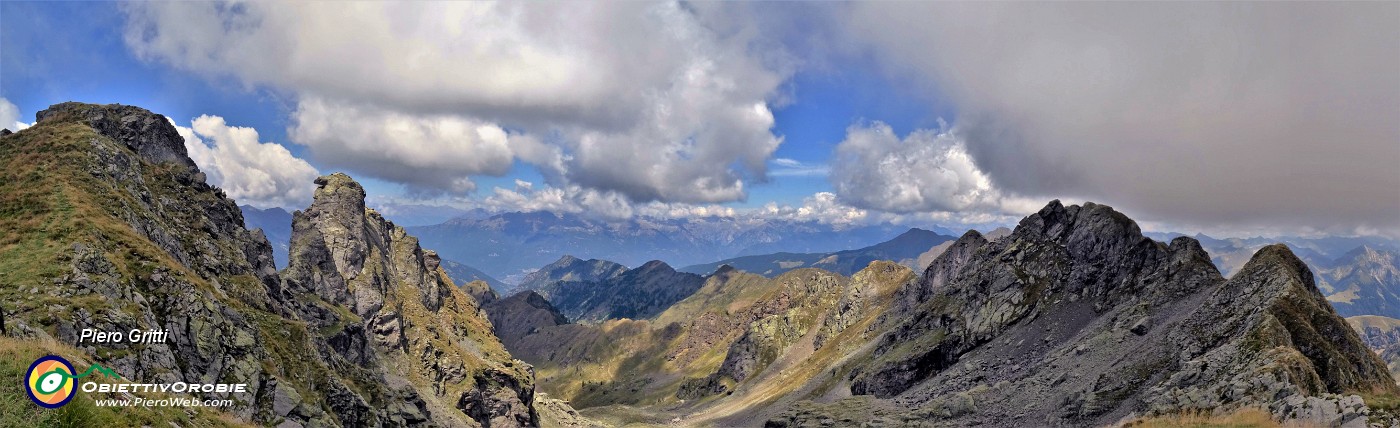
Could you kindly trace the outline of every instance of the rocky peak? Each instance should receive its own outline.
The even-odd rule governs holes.
[[[1081,206],[1064,206],[1058,200],[1054,200],[1037,213],[1024,218],[1013,234],[1023,237],[1034,237],[1063,244],[1073,253],[1088,257],[1095,257],[1112,254],[1152,242],[1143,236],[1137,224],[1125,215],[1109,206],[1088,202]]]
[[[658,260],[653,260],[644,264],[635,270],[638,272],[650,274],[659,273],[671,273],[675,272],[674,268],[662,261]]]
[[[40,123],[59,121],[79,121],[86,124],[102,135],[124,145],[139,154],[141,158],[152,163],[172,162],[187,167],[195,167],[194,163],[188,156],[183,139],[173,125],[164,117],[142,108],[117,104],[98,105],[73,102],[67,102],[54,105],[36,114],[36,120]]]
[[[899,290],[897,300],[900,304],[899,308],[895,313],[915,310],[918,305],[932,295],[934,291],[949,284],[960,271],[972,258],[976,251],[988,243],[984,236],[976,230],[970,230],[957,240],[953,242],[940,254],[934,259],[915,281],[910,282]]]
[[[1315,287],[1304,287],[1315,283],[1312,273],[1305,263],[1293,253],[1289,247],[1283,244],[1272,244],[1259,249],[1241,270],[1240,274],[1264,276],[1274,281],[1284,281],[1287,285],[1304,288],[1313,288],[1309,291],[1320,293],[1316,291]]]
[[[559,281],[578,282],[597,282],[618,276],[628,270],[625,266],[610,261],[594,259],[582,260],[571,255],[566,255],[554,262],[526,275],[519,284],[517,288],[536,290],[548,298],[553,297],[548,290],[554,289]]]
[[[434,399],[487,426],[515,426],[535,424],[532,378],[523,368],[515,365],[492,334],[492,325],[480,311],[483,301],[495,300],[487,284],[477,281],[460,290],[442,268],[442,260],[435,251],[421,249],[418,239],[365,206],[365,189],[346,174],[337,173],[318,178],[314,201],[306,210],[294,212],[289,267],[283,271],[288,305],[296,307],[299,315],[319,330],[330,332],[331,349],[346,361],[363,366],[396,366],[392,370],[412,370],[426,382],[395,392],[417,400]],[[410,413],[414,417],[433,417],[443,407]],[[301,294],[316,296],[307,300]]]
[[[1388,250],[1379,250],[1369,245],[1362,245],[1347,253],[1343,258],[1343,263],[1364,263],[1374,265],[1395,264],[1397,257],[1396,253]]]
[[[1376,393],[1395,394],[1398,390],[1386,367],[1344,319],[1338,316],[1316,287],[1310,269],[1284,244],[1273,244],[1260,249],[1240,271],[1214,290],[1173,334],[1172,343],[1177,344],[1184,369],[1163,382],[1156,397],[1149,400],[1154,406],[1180,407],[1182,398],[1194,393],[1209,396],[1233,389],[1242,393],[1226,394],[1237,401],[1266,404],[1278,417],[1295,418],[1295,404],[1308,402],[1303,397],[1327,394]],[[1172,393],[1160,394],[1161,389],[1173,389]]]
[[[313,203],[306,210],[293,213],[293,234],[295,247],[298,233],[312,233],[305,228],[313,227],[330,255],[336,271],[345,279],[354,279],[363,266],[364,257],[369,245],[366,241],[366,221],[365,192],[362,186],[342,172],[317,178]]]

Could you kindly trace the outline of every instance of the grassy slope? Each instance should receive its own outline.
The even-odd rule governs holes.
[[[210,409],[202,408],[189,409],[165,407],[97,407],[93,399],[118,398],[113,394],[99,394],[79,393],[65,406],[52,410],[41,408],[30,402],[22,385],[30,362],[43,355],[61,355],[78,367],[86,367],[93,363],[81,351],[53,341],[27,340],[0,337],[0,427],[34,427],[38,428],[180,426],[205,427],[228,427],[247,426],[234,419]],[[148,398],[160,398],[159,394],[133,394]]]
[[[100,249],[126,281],[146,275],[159,267],[205,291],[213,289],[208,283],[139,234],[112,213],[125,207],[138,206],[127,192],[88,174],[89,168],[97,168],[88,154],[92,144],[117,145],[81,123],[50,121],[0,139],[0,303],[10,319],[21,318],[32,326],[49,328],[72,317],[74,307],[88,308],[91,313],[106,308],[121,310],[125,302],[108,301],[95,294],[74,298],[63,296],[51,286],[68,271],[73,244],[80,243]],[[262,366],[294,386],[303,396],[318,397],[325,386],[327,368],[317,363],[317,351],[310,346],[305,324],[251,308],[237,298],[227,297],[220,300],[244,314],[259,328],[260,336],[270,355]],[[162,176],[162,167],[147,167],[142,173],[154,192],[172,180]],[[226,278],[230,284],[248,283],[248,278]],[[194,197],[217,197],[212,194],[199,194]]]
[[[877,273],[875,269],[859,272],[854,281],[839,277],[838,284],[845,289],[861,283],[871,297],[860,317],[820,348],[812,350],[812,342],[839,296],[803,296],[794,292],[804,275],[825,272],[811,269],[793,271],[773,279],[742,272],[710,278],[699,291],[663,312],[654,320],[613,320],[598,326],[569,325],[546,329],[531,340],[542,348],[551,345],[544,361],[534,361],[542,389],[578,405],[586,416],[617,426],[667,424],[671,417],[682,417],[687,424],[719,425],[762,423],[753,419],[755,413],[774,403],[824,397],[844,382],[846,359],[863,352],[878,334],[877,318],[890,305],[894,291],[914,276],[910,270],[900,267]],[[732,394],[707,397],[687,402],[675,398],[682,379],[700,379],[716,371],[725,358],[731,344],[756,323],[706,324],[696,320],[719,319],[743,314],[761,302],[798,297],[807,303],[786,312],[764,318],[772,320],[785,317],[806,327],[797,338],[789,338],[793,344],[770,361],[765,359],[755,378],[749,379]]]

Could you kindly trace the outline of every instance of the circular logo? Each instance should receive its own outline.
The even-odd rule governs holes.
[[[50,355],[35,360],[28,370],[26,377],[26,390],[30,398],[38,405],[50,409],[60,407],[68,403],[74,396],[75,383],[73,380],[74,370],[71,364],[62,357]]]

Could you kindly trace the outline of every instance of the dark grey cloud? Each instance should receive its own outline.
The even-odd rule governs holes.
[[[1157,220],[1181,224],[1260,225],[1335,231],[1400,231],[1400,24],[1400,3],[1126,3],[1100,3],[880,3],[852,5],[848,30],[851,37],[874,48],[881,62],[897,72],[926,78],[927,90],[950,98],[960,111],[956,123],[979,167],[1005,192],[1029,196],[1078,196],[1116,204]]]

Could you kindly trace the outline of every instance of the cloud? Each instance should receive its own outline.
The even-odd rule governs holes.
[[[776,158],[771,162],[775,167],[769,174],[776,177],[802,177],[825,176],[830,173],[830,169],[827,165],[819,164],[810,164],[787,158]]]
[[[19,120],[20,116],[18,107],[6,98],[0,97],[0,128],[6,128],[16,132],[32,126],[32,123],[24,123]]]
[[[318,171],[307,162],[294,156],[283,146],[269,142],[259,142],[257,130],[247,127],[228,126],[222,117],[203,115],[194,119],[191,127],[181,126],[170,120],[184,140],[190,156],[206,175],[210,184],[224,189],[228,196],[241,204],[248,204],[262,208],[277,206],[293,209],[300,209],[310,204]]]
[[[532,148],[540,144],[529,137],[510,133],[495,124],[448,115],[421,117],[381,109],[366,105],[346,105],[306,96],[292,116],[293,125],[288,138],[309,148],[311,154],[320,162],[420,188],[459,193],[475,190],[475,184],[468,176],[478,174],[501,175],[507,173],[515,156],[515,148]]]
[[[992,181],[976,164],[968,153],[963,139],[953,131],[918,130],[901,139],[884,122],[851,125],[845,139],[837,145],[831,176],[832,183],[841,199],[857,207],[897,213],[960,211],[1002,212],[1008,210],[1021,213],[1033,211],[1035,207],[1013,198],[1007,198],[993,186]]]
[[[1145,214],[1145,219],[1182,223],[1246,226],[1256,224],[1350,230],[1359,225],[1395,228],[1400,222],[1400,100],[1400,39],[1394,24],[1400,21],[1400,3],[1041,3],[871,3],[851,5],[848,34],[873,48],[879,61],[898,73],[924,77],[926,94],[951,100],[958,108],[957,126],[968,153],[997,189],[1024,195],[1079,195]],[[890,192],[893,208],[919,205],[918,192],[902,189]],[[955,189],[978,189],[981,185],[963,185]]]
[[[493,211],[512,211],[529,212],[540,211],[581,214],[610,219],[622,219],[632,217],[635,213],[632,202],[622,195],[613,191],[600,191],[575,185],[560,187],[549,186],[535,190],[533,183],[517,179],[515,190],[495,187],[492,194],[481,201],[483,207]]]
[[[753,28],[709,7],[692,8],[676,3],[379,3],[253,2],[231,5],[211,3],[127,4],[126,42],[139,57],[216,78],[229,77],[249,86],[270,86],[293,94],[298,99],[290,134],[293,143],[307,145],[318,162],[418,187],[458,192],[472,189],[471,175],[503,175],[516,160],[539,166],[553,184],[616,192],[634,201],[719,202],[745,199],[745,184],[767,180],[767,160],[783,140],[774,134],[769,101],[792,68],[759,44]],[[479,131],[492,128],[493,140]]]
[[[813,221],[826,224],[846,225],[873,222],[874,218],[869,211],[847,205],[839,201],[837,195],[829,192],[819,192],[803,199],[802,205],[795,207],[770,202],[762,207],[749,213],[757,217],[771,220],[804,221]]]
[[[925,227],[935,224],[957,229],[962,227],[988,230],[998,227],[1013,225],[1021,219],[1020,215],[975,211],[932,211],[898,214],[855,207],[844,202],[833,192],[818,192],[804,198],[796,205],[770,202],[758,207],[737,207],[715,204],[671,203],[656,201],[637,204],[615,192],[602,192],[577,186],[560,187],[546,186],[537,188],[534,183],[518,179],[513,189],[494,187],[490,196],[482,199],[457,199],[449,204],[460,210],[483,209],[488,212],[529,212],[540,211],[577,214],[607,220],[635,219],[641,221],[679,219],[726,218],[741,224],[753,226],[771,222],[815,222],[840,228],[882,224],[899,224]]]

